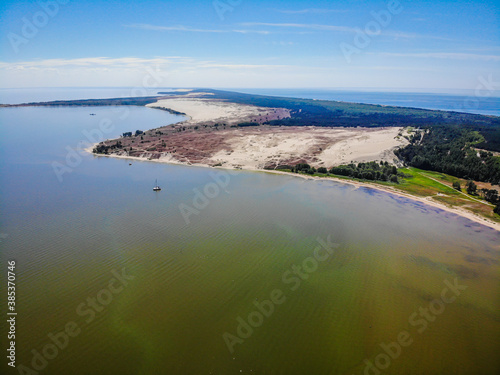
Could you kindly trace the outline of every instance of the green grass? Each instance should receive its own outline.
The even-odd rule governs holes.
[[[447,179],[443,179],[443,175],[433,172],[424,171],[414,168],[403,168],[398,170],[411,177],[400,179],[402,180],[398,187],[400,189],[419,196],[426,196],[438,194],[438,193],[456,196],[462,195],[456,190],[451,187],[447,187],[432,179],[426,176],[429,176],[438,180],[442,180],[453,183],[452,177],[447,175]]]
[[[471,196],[465,193],[458,191],[451,187],[442,185],[447,183],[451,184],[455,181],[460,181],[462,186],[465,186],[465,181],[452,176],[437,172],[425,171],[415,168],[405,168],[398,170],[412,177],[405,178],[397,188],[413,195],[428,197],[452,207],[462,207],[476,214],[494,221],[500,222],[500,216],[495,214],[491,205],[483,199],[477,196]],[[440,183],[434,180],[440,181]]]

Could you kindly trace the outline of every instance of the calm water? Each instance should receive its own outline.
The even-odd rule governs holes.
[[[156,127],[174,122],[177,116],[147,108],[27,108],[1,109],[0,167],[1,255],[5,274],[7,259],[17,260],[17,365],[42,366],[41,374],[363,374],[368,362],[380,364],[384,374],[496,374],[500,368],[498,357],[500,330],[499,297],[500,233],[439,210],[373,190],[331,182],[247,172],[229,176],[218,170],[141,162],[94,157],[80,151],[103,120],[113,128],[102,135],[109,139],[123,132]],[[397,340],[399,336],[411,343],[389,358],[381,347]],[[464,288],[453,302],[444,305],[441,298],[451,299],[446,282],[457,283]],[[54,356],[52,341],[69,326],[72,333]],[[71,168],[58,179],[52,163]],[[335,245],[328,253],[317,245],[329,238]],[[120,283],[113,281],[124,270],[131,278]],[[159,194],[151,191],[156,177],[163,189]],[[186,221],[178,207],[193,211]],[[205,191],[211,198],[204,202],[196,192]],[[6,335],[2,333],[2,346],[7,348]],[[212,184],[218,176],[222,189]],[[325,261],[312,261],[315,253]],[[420,308],[430,309],[422,318]],[[0,329],[6,333],[7,327],[3,320]],[[46,363],[36,353],[47,356]],[[7,295],[3,284],[0,295]]]

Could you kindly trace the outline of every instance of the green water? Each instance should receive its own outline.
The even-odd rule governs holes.
[[[254,172],[231,175],[218,170],[149,163],[87,156],[60,182],[53,172],[52,161],[64,162],[68,145],[74,147],[82,137],[82,129],[93,130],[101,119],[111,118],[117,125],[111,137],[136,128],[139,121],[158,126],[174,119],[164,112],[135,107],[124,121],[108,108],[91,109],[98,116],[88,116],[89,109],[35,109],[0,110],[4,136],[1,140],[1,263],[6,276],[7,259],[17,261],[17,365],[40,366],[39,374],[374,374],[378,365],[382,374],[497,374],[500,368],[497,352],[500,346],[499,280],[500,234],[493,230],[425,205],[371,190],[326,181],[320,182]],[[209,186],[217,193],[185,220],[178,206],[194,208],[193,198]],[[2,323],[2,346],[7,348],[7,324]],[[159,194],[151,190],[157,177],[163,189]],[[51,338],[60,337],[60,347],[55,354]],[[225,187],[214,190],[214,173]],[[449,283],[461,286],[457,296],[450,290]],[[5,373],[21,373],[8,367],[4,358]],[[321,245],[329,240],[332,245],[327,252]],[[73,337],[63,332],[69,326]],[[423,316],[420,308],[431,309]],[[388,345],[391,358],[382,347]],[[0,295],[7,295],[3,284]]]

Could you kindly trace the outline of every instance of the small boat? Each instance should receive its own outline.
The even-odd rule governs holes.
[[[97,114],[93,113],[90,113],[91,116],[95,116]]]
[[[155,186],[153,189],[153,191],[161,191],[161,186],[160,188],[157,182],[157,181],[156,179]]]

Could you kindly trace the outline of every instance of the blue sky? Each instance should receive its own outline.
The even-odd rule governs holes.
[[[0,6],[1,31],[0,60],[0,87],[89,86],[130,86],[153,85],[165,87],[346,88],[382,88],[435,90],[440,89],[474,89],[485,79],[500,85],[500,4],[496,1],[296,1],[222,0],[168,1],[99,1],[77,0],[17,1],[3,0]]]

